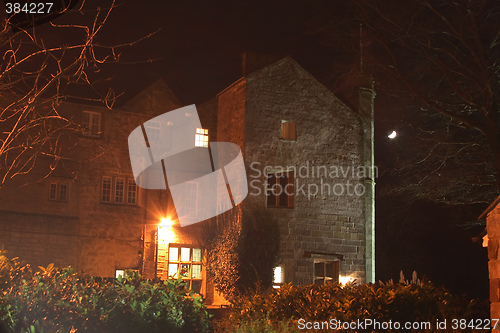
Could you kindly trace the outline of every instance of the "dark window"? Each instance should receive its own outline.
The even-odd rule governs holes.
[[[55,182],[54,183],[50,183],[49,188],[49,200],[60,201],[68,201],[68,183]]]
[[[51,183],[50,186],[49,195],[49,199],[52,200],[56,200],[57,198],[57,184],[55,183]]]
[[[319,285],[323,285],[329,283],[339,282],[339,261],[327,261],[323,262],[314,262],[314,271],[315,279],[314,283]]]
[[[296,122],[292,121],[288,121],[282,120],[281,129],[281,137],[283,140],[296,141],[297,139],[296,126]]]
[[[101,132],[101,114],[96,112],[84,111],[82,117],[82,124],[83,134],[96,137],[100,136]]]
[[[105,176],[102,178],[101,201],[107,203],[128,204],[133,205],[137,204],[137,187],[133,179],[129,179],[118,177]]]
[[[68,200],[67,199],[67,185],[65,184],[60,184],[59,187],[59,200],[64,201]]]
[[[129,179],[128,182],[127,199],[127,203],[130,204],[136,204],[137,188],[135,181],[133,179]]]
[[[124,198],[125,192],[124,194],[125,179],[121,178],[116,178],[115,181],[115,195],[114,202],[117,203],[122,203],[124,202]]]
[[[267,178],[267,207],[277,207],[294,208],[294,171],[287,171],[283,172],[268,173]]]
[[[112,182],[112,178],[110,177],[103,177],[102,184],[102,195],[101,200],[104,202],[111,202],[111,194]]]

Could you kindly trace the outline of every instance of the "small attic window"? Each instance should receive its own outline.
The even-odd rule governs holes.
[[[296,141],[297,139],[296,127],[296,123],[297,122],[293,121],[282,120],[281,125],[281,139],[291,141]]]

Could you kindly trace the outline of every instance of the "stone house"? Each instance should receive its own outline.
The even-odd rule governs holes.
[[[253,205],[265,210],[278,222],[280,233],[279,265],[275,270],[275,283],[290,282],[297,284],[324,283],[355,278],[359,283],[374,282],[374,181],[377,173],[373,163],[373,88],[359,88],[358,96],[351,109],[292,59],[287,57],[252,71],[245,65],[245,75],[211,99],[197,107],[203,129],[192,135],[201,148],[210,140],[232,142],[240,146],[245,163],[249,193],[242,205]],[[0,202],[0,247],[34,265],[46,265],[52,262],[59,266],[70,265],[91,275],[116,276],[126,269],[139,270],[146,278],[181,275],[191,288],[204,294],[211,303],[218,304],[225,301],[210,284],[204,265],[204,251],[200,237],[203,222],[180,228],[176,222],[176,212],[168,190],[146,190],[136,186],[128,155],[127,137],[131,131],[153,117],[181,107],[180,103],[166,84],[160,80],[141,92],[119,110],[69,103],[62,103],[61,111],[82,125],[82,132],[67,139],[77,145],[48,178],[40,172],[33,172],[20,180],[24,186],[14,183],[2,189],[4,195]]]
[[[478,219],[481,220],[486,220],[486,230],[480,236],[483,240],[483,246],[488,248],[488,255],[489,263],[488,261],[490,285],[490,300],[491,304],[490,311],[490,318],[495,319],[500,318],[500,246],[500,195],[481,215]],[[499,330],[497,329],[492,331],[498,332]]]

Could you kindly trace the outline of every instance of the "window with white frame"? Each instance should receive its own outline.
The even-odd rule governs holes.
[[[125,192],[124,194],[125,179],[121,178],[117,178],[115,179],[114,202],[117,203],[123,203],[124,201]]]
[[[128,179],[127,188],[127,203],[130,204],[136,204],[137,196],[137,186],[134,179]]]
[[[197,293],[201,293],[202,279],[202,249],[193,247],[176,244],[170,244],[168,252],[168,277],[175,278],[180,278],[186,282],[186,287],[191,290]]]
[[[101,114],[97,112],[85,111],[83,111],[82,120],[82,126],[83,134],[89,136],[99,137],[101,134]]]
[[[193,182],[185,182],[183,185],[183,190],[179,199],[179,207],[182,207],[182,211],[185,217],[196,217],[197,204],[198,192],[198,184]]]
[[[69,187],[67,182],[57,181],[59,182],[51,182],[49,185],[49,200],[58,201],[68,201],[68,189]]]
[[[126,204],[137,204],[137,187],[135,183],[134,179],[128,179],[123,177],[119,177],[103,176],[102,180],[101,197],[101,202],[107,203]]]
[[[161,122],[149,120],[145,124],[147,136],[149,143],[156,143],[160,141]]]
[[[315,278],[314,283],[320,285],[324,285],[328,283],[332,283],[339,282],[339,278],[340,262],[337,260],[333,261],[315,261],[314,266],[314,276]]]
[[[198,128],[196,128],[195,141],[195,147],[208,147],[208,129]]]

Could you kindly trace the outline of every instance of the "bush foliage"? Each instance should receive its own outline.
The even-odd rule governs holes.
[[[72,268],[57,269],[50,265],[35,272],[28,266],[22,266],[14,259],[8,259],[0,252],[0,320],[4,325],[3,330],[14,333],[21,332],[37,333],[62,332],[128,332],[132,333],[143,332],[207,332],[209,327],[208,321],[209,317],[201,297],[185,289],[182,280],[172,280],[166,281],[142,279],[137,273],[127,275],[127,278],[98,278],[74,272]]]
[[[233,210],[219,216],[217,223],[206,223],[204,235],[205,246],[207,250],[207,260],[206,265],[207,271],[216,289],[223,294],[226,299],[230,301],[250,291],[256,292],[256,283],[265,288],[271,287],[273,280],[273,269],[276,265],[279,249],[279,228],[275,219],[260,208],[253,205],[248,205],[243,207],[241,211]]]
[[[443,288],[435,287],[431,282],[408,282],[403,281],[398,284],[381,282],[373,284],[359,285],[349,284],[344,286],[339,284],[296,286],[286,284],[275,290],[270,294],[264,296],[256,293],[239,299],[234,303],[230,316],[219,324],[220,331],[239,332],[298,332],[298,322],[300,318],[308,322],[338,320],[345,322],[355,322],[359,320],[370,319],[382,322],[430,322],[434,324],[438,320],[448,319],[448,328],[451,333],[451,319],[466,319],[489,318],[488,303],[468,299],[464,296],[453,295]]]

